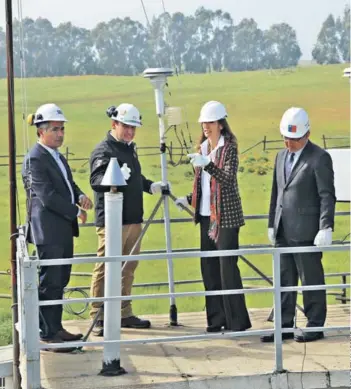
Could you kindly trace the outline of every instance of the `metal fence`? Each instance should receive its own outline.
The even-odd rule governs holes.
[[[280,280],[280,255],[288,253],[325,252],[350,251],[350,245],[335,245],[320,247],[251,248],[235,250],[182,252],[174,253],[167,253],[167,257],[177,261],[186,258],[222,256],[271,255],[273,259],[273,285],[269,287],[248,288],[231,290],[205,291],[148,294],[144,295],[121,296],[121,292],[117,295],[107,295],[103,298],[83,298],[43,301],[38,301],[37,271],[39,266],[69,265],[96,262],[96,257],[81,257],[44,260],[30,259],[27,250],[24,236],[20,235],[17,241],[18,286],[20,306],[20,338],[21,352],[25,360],[27,375],[25,388],[40,389],[40,349],[68,347],[63,343],[41,344],[39,340],[39,307],[61,304],[74,303],[85,303],[101,301],[108,302],[112,301],[154,299],[175,297],[179,298],[189,296],[205,296],[262,293],[272,292],[274,297],[274,337],[275,357],[274,372],[279,373],[283,372],[282,333],[289,333],[294,332],[294,328],[282,328],[281,317],[281,292],[324,290],[339,288],[350,288],[349,284],[342,284],[288,287],[281,287]],[[234,338],[244,336],[268,335],[273,330],[250,330],[243,332],[225,332],[218,334],[205,334],[124,340],[120,340],[120,326],[117,338],[95,342],[70,342],[70,346],[77,347],[85,347],[104,346],[104,353],[107,347],[115,347],[120,354],[119,348],[121,344],[139,344],[208,340],[214,338]],[[165,260],[165,254],[144,254],[125,256],[110,256],[98,258],[102,263],[121,263],[127,261]],[[302,332],[349,330],[350,326],[335,326],[331,327],[315,327],[301,328]],[[122,274],[116,274],[117,278]],[[119,280],[115,280],[118,285]]]
[[[155,282],[139,283],[133,284],[133,288],[148,287],[157,287],[168,286],[170,282],[176,285],[180,285],[201,283],[202,279],[192,279],[188,280],[174,280]],[[272,277],[266,275],[258,268],[249,261],[245,256],[241,255],[240,259],[255,272],[259,276],[253,277],[242,277],[243,282],[263,281],[272,286]],[[334,296],[336,300],[340,301],[342,304],[346,304],[349,300],[347,296],[347,289],[341,288],[340,292],[332,291],[328,292],[329,295]],[[86,295],[85,291],[91,288],[83,284],[82,286],[70,286],[65,289],[67,298],[69,298],[73,292],[77,292]],[[343,284],[347,283],[347,277],[350,277],[350,272],[334,272],[325,274],[325,278],[340,277]],[[65,311],[71,314],[82,315],[88,307],[88,304],[76,311],[67,304]],[[268,219],[268,215],[261,214],[257,215],[246,215],[244,220],[264,220]],[[174,218],[169,220],[172,223],[184,223],[193,222],[193,218]],[[241,245],[242,249],[253,248],[268,248],[272,246],[265,244],[257,245],[256,243],[251,245]],[[79,277],[91,277],[92,274],[88,272],[72,272],[70,276]],[[158,250],[143,250],[140,254],[156,254],[166,253],[166,250]],[[175,253],[184,251],[189,252],[196,252],[199,248],[183,248],[171,250]],[[95,252],[91,253],[84,253],[74,254],[74,257],[92,257],[97,256]],[[164,224],[163,219],[154,219],[147,222],[151,224]],[[336,212],[335,217],[350,216],[350,212]],[[349,242],[344,239],[339,240],[334,240],[332,244],[344,244]],[[95,227],[94,223],[80,224],[80,227],[86,228]],[[11,276],[10,270],[5,271],[0,271],[0,276]],[[0,299],[11,299],[11,294],[0,294]],[[35,259],[34,251],[29,259]]]
[[[321,139],[324,149],[339,148],[350,148],[350,138],[345,136],[326,136],[323,134]],[[282,143],[283,139],[269,139],[265,135],[262,140],[243,150],[240,154],[244,154],[260,146],[262,147],[262,151],[279,150],[283,147]],[[170,164],[175,163],[172,158],[185,156],[184,150],[186,150],[186,146],[174,146],[172,141],[166,147]],[[82,166],[88,163],[90,157],[77,157],[75,153],[67,146],[62,152],[62,153],[68,161],[75,162],[82,162]],[[138,152],[139,157],[157,156],[160,155],[159,147],[153,146],[146,146],[142,147],[138,147]],[[16,165],[22,165],[24,156],[24,154],[16,155],[20,160],[16,162]],[[10,157],[7,155],[0,155],[0,161]],[[8,166],[8,162],[4,163],[0,163],[0,167]],[[188,163],[188,161],[181,161],[184,163]],[[139,154],[139,150],[143,152]]]

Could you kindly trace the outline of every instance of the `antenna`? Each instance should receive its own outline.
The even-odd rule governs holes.
[[[173,70],[169,68],[148,68],[143,73],[144,78],[149,78],[150,81],[154,89],[155,95],[156,114],[158,115],[159,125],[160,148],[161,156],[162,192],[162,197],[156,206],[152,214],[155,214],[158,208],[163,202],[164,208],[164,219],[166,246],[166,253],[172,253],[171,242],[170,217],[169,214],[169,199],[170,191],[168,186],[167,175],[166,143],[164,118],[165,114],[164,93],[164,87],[166,86],[168,77],[173,75]],[[173,262],[171,257],[167,256],[169,290],[170,294],[175,292],[174,283],[174,279]],[[174,326],[178,325],[177,318],[177,311],[175,297],[170,297],[170,325]]]

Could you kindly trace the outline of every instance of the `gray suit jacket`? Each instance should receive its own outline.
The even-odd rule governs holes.
[[[274,229],[276,235],[280,223],[282,223],[285,237],[288,241],[295,242],[312,242],[320,229],[325,229],[329,227],[334,228],[334,220],[336,197],[335,198],[334,175],[332,161],[330,155],[323,149],[309,141],[308,141],[292,171],[287,181],[285,179],[285,162],[288,152],[286,149],[279,152],[276,158],[274,170],[272,189],[269,213],[269,220],[268,227]]]

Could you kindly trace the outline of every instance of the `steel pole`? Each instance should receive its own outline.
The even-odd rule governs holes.
[[[122,222],[123,200],[123,194],[115,192],[114,186],[110,192],[106,192],[104,196],[105,206],[105,256],[111,256],[122,255]],[[114,300],[104,302],[104,341],[121,340],[121,300]],[[127,373],[120,365],[120,343],[105,343],[103,351],[103,360],[102,369],[98,375],[111,376],[115,376]],[[105,274],[104,297],[121,296],[121,261],[110,261],[105,263]]]
[[[17,284],[16,253],[17,220],[16,209],[16,195],[17,191],[16,178],[16,155],[15,142],[14,101],[14,82],[13,49],[12,7],[12,0],[6,0],[6,37],[7,59],[7,77],[8,111],[8,137],[9,159],[9,174],[10,204],[10,255],[12,282],[12,331],[13,353],[13,389],[21,389],[21,379],[19,367],[20,348],[19,343],[19,335],[16,329],[15,325],[18,321],[18,307]]]

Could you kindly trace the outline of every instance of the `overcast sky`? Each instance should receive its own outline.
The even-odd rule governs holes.
[[[200,5],[213,10],[220,9],[229,12],[237,25],[243,18],[254,18],[258,24],[259,28],[264,29],[275,23],[287,22],[296,30],[299,44],[303,53],[302,59],[311,59],[311,52],[319,31],[323,22],[331,12],[335,17],[342,15],[345,5],[349,2],[346,0],[163,0],[166,11],[170,13],[181,12],[187,15],[192,14]],[[23,17],[27,16],[33,18],[41,17],[49,19],[55,26],[61,22],[70,21],[74,24],[81,27],[92,28],[99,22],[106,21],[116,17],[123,18],[127,16],[144,24],[146,20],[143,10],[141,0],[99,0],[95,1],[79,0],[21,0]],[[153,15],[158,15],[163,12],[162,0],[143,0],[150,21]],[[5,12],[4,3],[2,1],[0,11],[0,25],[5,26]],[[17,1],[13,0],[13,16],[18,17]]]

